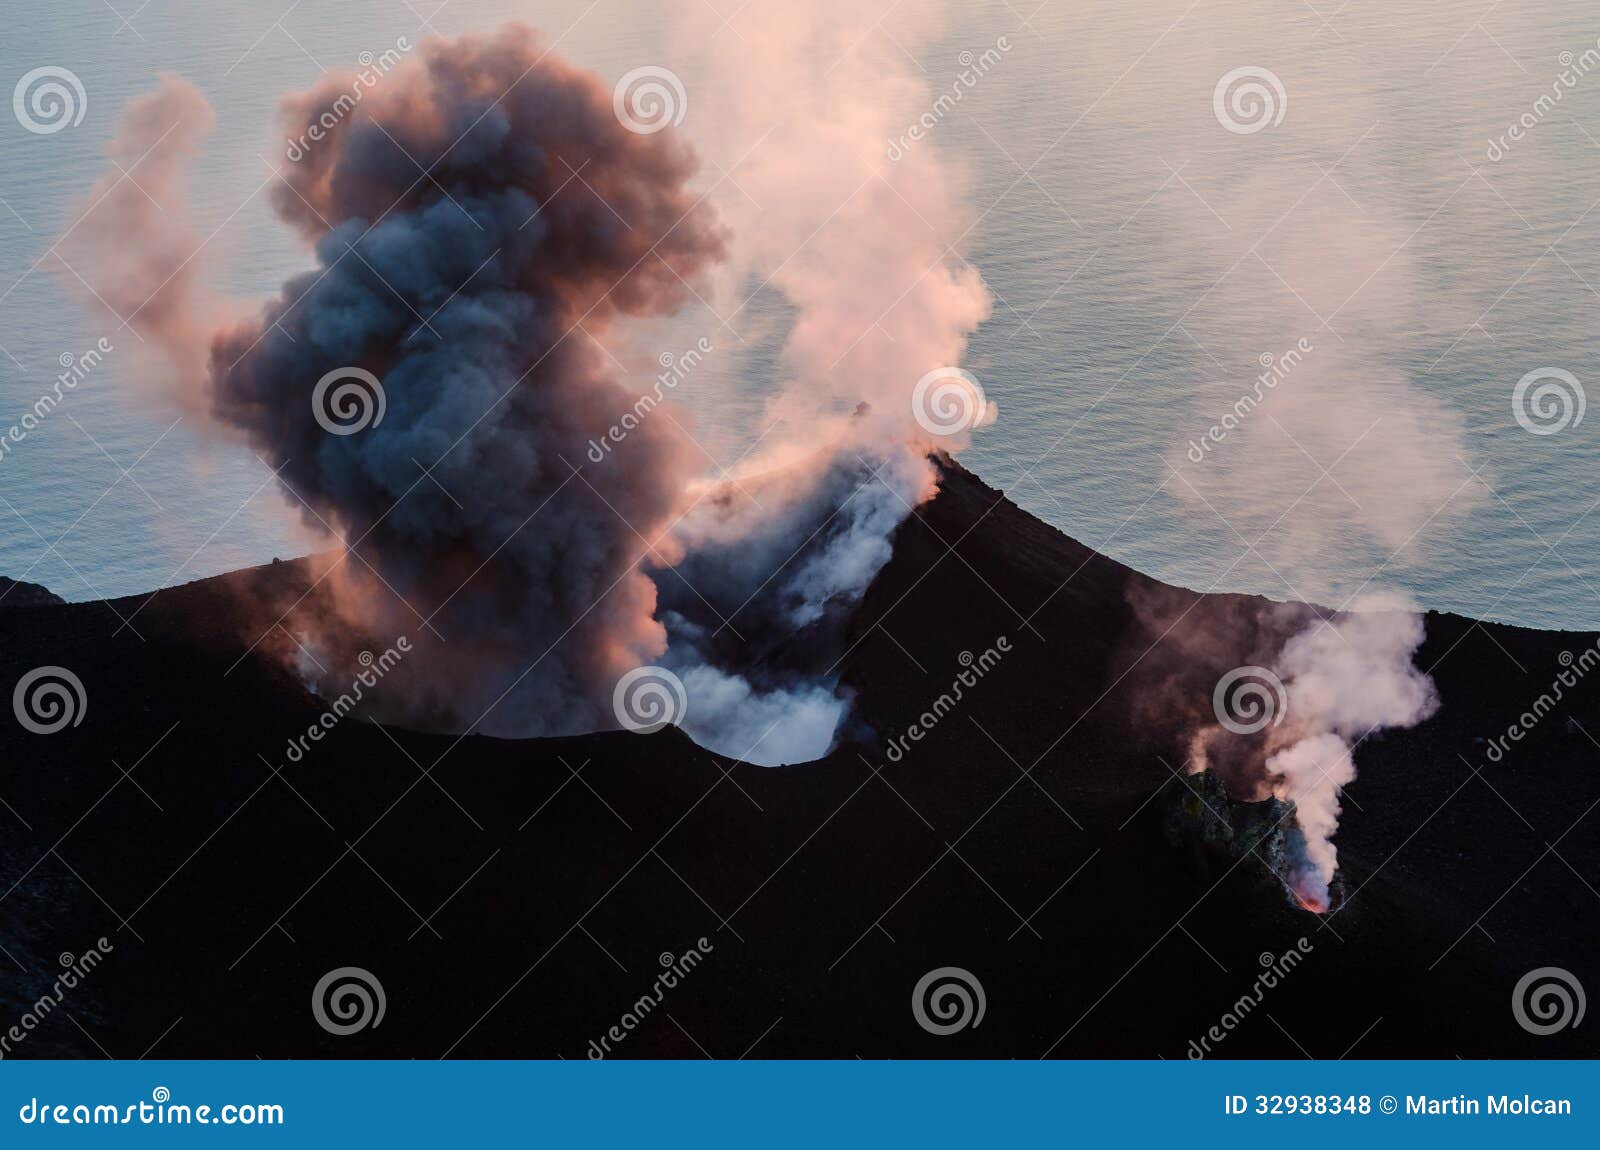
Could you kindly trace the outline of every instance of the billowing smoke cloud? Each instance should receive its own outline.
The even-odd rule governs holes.
[[[1289,640],[1278,659],[1278,668],[1287,677],[1288,705],[1285,721],[1272,741],[1285,747],[1266,758],[1267,773],[1278,780],[1278,797],[1293,802],[1304,839],[1304,859],[1296,859],[1289,881],[1307,907],[1320,910],[1330,906],[1329,885],[1338,861],[1332,840],[1340,816],[1339,789],[1354,779],[1353,746],[1380,729],[1411,727],[1433,715],[1440,704],[1433,682],[1411,663],[1424,637],[1422,619],[1403,600],[1377,596],[1354,603],[1354,613],[1311,626]]]
[[[220,336],[211,354],[219,418],[251,429],[293,491],[336,525],[392,586],[363,588],[399,626],[408,622],[393,593],[428,615],[442,638],[418,673],[452,726],[482,718],[484,730],[510,734],[562,733],[613,725],[605,703],[618,676],[661,655],[667,642],[641,558],[677,559],[670,539],[662,539],[694,469],[694,457],[672,420],[646,420],[605,466],[587,466],[583,449],[632,404],[597,341],[616,318],[676,310],[724,244],[712,212],[687,186],[696,162],[678,138],[627,131],[599,80],[545,53],[531,31],[510,25],[491,38],[433,42],[376,87],[286,174],[275,204],[315,245],[319,269],[290,283],[260,319]],[[308,387],[346,366],[365,369],[382,382],[384,417],[354,435],[328,435]],[[321,120],[351,84],[337,75],[282,104],[289,124]]]
[[[678,23],[687,53],[697,46],[695,106],[717,110],[700,121],[696,137],[720,173],[716,199],[733,237],[728,261],[717,271],[716,309],[733,325],[747,324],[758,293],[777,293],[794,317],[778,359],[781,378],[765,413],[763,447],[679,526],[691,556],[684,575],[723,613],[704,630],[673,628],[671,659],[712,660],[723,673],[762,690],[769,706],[751,729],[751,707],[690,707],[690,733],[730,751],[759,738],[757,761],[783,761],[776,745],[821,754],[847,708],[832,692],[843,608],[854,602],[889,557],[891,535],[912,509],[936,490],[929,447],[958,448],[967,429],[993,420],[994,409],[957,385],[948,398],[966,401],[966,411],[929,410],[938,389],[917,397],[919,380],[961,362],[969,335],[989,315],[990,297],[979,273],[959,255],[972,222],[960,170],[931,143],[891,163],[885,144],[926,111],[932,98],[928,77],[909,59],[940,30],[932,8],[875,13],[843,0],[804,4],[753,0],[738,14],[736,51],[720,44],[720,21],[701,4],[685,3]],[[672,600],[692,617],[698,605],[677,594]],[[740,686],[726,683],[717,698],[734,698]],[[730,650],[730,630],[743,638]]]
[[[1333,842],[1340,814],[1339,790],[1355,779],[1354,751],[1363,740],[1383,730],[1412,727],[1432,716],[1440,704],[1432,681],[1411,663],[1424,637],[1422,621],[1409,603],[1397,597],[1376,595],[1356,601],[1351,612],[1324,618],[1313,614],[1275,648],[1271,625],[1261,634],[1269,646],[1253,654],[1265,664],[1244,664],[1248,671],[1223,670],[1211,694],[1211,714],[1200,720],[1189,744],[1190,769],[1216,769],[1237,786],[1242,781],[1260,798],[1263,790],[1293,805],[1296,834],[1289,836],[1284,878],[1306,908],[1325,911],[1331,905],[1330,884],[1337,867],[1337,850]],[[1280,629],[1302,612],[1275,607],[1266,612]]]
[[[203,237],[192,227],[187,201],[187,168],[214,127],[215,117],[203,96],[180,76],[162,74],[157,91],[130,103],[106,152],[113,166],[73,208],[73,218],[56,243],[63,281],[120,324],[125,322],[160,359],[145,365],[163,395],[193,413],[204,413],[209,405],[206,364],[211,333],[226,316],[223,304],[206,294],[203,282]]]
[[[1439,533],[1481,496],[1467,469],[1461,419],[1427,391],[1426,365],[1438,357],[1426,334],[1438,294],[1425,287],[1414,225],[1398,210],[1386,167],[1393,142],[1383,106],[1341,89],[1339,100],[1316,99],[1320,63],[1276,51],[1263,122],[1245,147],[1224,109],[1191,95],[1223,91],[1227,76],[1272,40],[1270,32],[1244,25],[1189,52],[1167,57],[1163,92],[1125,93],[1109,116],[1149,117],[1159,105],[1192,118],[1192,132],[1164,172],[1202,173],[1198,195],[1157,196],[1138,226],[1164,226],[1180,274],[1195,274],[1206,285],[1166,334],[1188,350],[1194,403],[1168,456],[1165,491],[1234,558],[1199,585],[1213,590],[1249,589],[1337,610],[1315,611],[1245,600],[1199,604],[1182,628],[1200,661],[1186,670],[1158,662],[1151,705],[1172,708],[1176,683],[1188,694],[1185,737],[1192,768],[1216,770],[1237,792],[1258,798],[1271,794],[1296,804],[1286,879],[1306,906],[1328,908],[1342,788],[1354,778],[1360,742],[1374,732],[1421,723],[1439,706],[1430,682],[1413,664],[1424,621],[1401,600],[1372,593],[1398,583]],[[1221,676],[1241,667],[1263,667],[1285,686],[1275,723],[1246,735],[1218,723],[1211,695]],[[1191,603],[1143,605],[1154,636]]]
[[[635,132],[616,111],[611,88],[546,52],[530,30],[509,25],[490,37],[431,42],[373,84],[337,73],[280,103],[285,135],[301,141],[272,193],[276,211],[310,243],[315,264],[254,313],[220,314],[201,286],[200,244],[182,210],[182,165],[211,123],[203,97],[176,77],[128,108],[112,151],[152,171],[137,189],[108,177],[95,228],[81,228],[90,288],[169,353],[186,394],[270,463],[308,521],[343,539],[350,551],[325,578],[337,612],[293,620],[308,645],[346,654],[374,638],[409,632],[419,650],[385,679],[385,704],[407,722],[514,735],[559,734],[616,725],[611,689],[627,671],[664,663],[686,683],[685,727],[710,747],[764,763],[824,754],[848,708],[835,675],[844,615],[888,557],[891,532],[933,488],[926,431],[909,402],[919,378],[955,364],[989,304],[979,276],[952,254],[965,224],[933,151],[889,172],[881,143],[919,85],[889,42],[852,59],[846,29],[867,30],[841,5],[836,17],[773,6],[774,24],[753,35],[696,106],[736,109],[735,130],[770,112],[778,116],[738,177],[765,205],[760,217],[731,213],[732,231],[692,183],[698,163],[678,132]],[[626,318],[670,315],[701,291],[721,259],[736,267],[723,291],[764,278],[791,300],[795,317],[778,386],[785,427],[730,483],[695,482],[701,462],[678,417],[643,417],[608,435],[634,406],[608,348]],[[817,207],[845,177],[861,185],[830,215]],[[820,71],[805,43],[841,52],[837,77]],[[794,67],[808,68],[822,107],[794,87]]]
[[[900,440],[923,433],[912,419],[911,395],[925,373],[960,364],[969,334],[989,315],[991,301],[981,274],[959,254],[973,224],[964,171],[931,141],[891,162],[886,145],[931,108],[930,78],[909,58],[939,34],[940,14],[933,5],[905,6],[886,12],[843,0],[797,5],[775,0],[755,0],[740,13],[738,51],[717,50],[706,59],[707,96],[722,112],[702,137],[710,157],[730,179],[720,203],[738,241],[722,274],[725,296],[740,307],[758,285],[781,293],[796,314],[781,356],[788,382],[770,412],[821,441],[836,433],[838,420],[865,400]],[[688,3],[685,36],[709,41],[717,20],[700,5]]]
[[[765,764],[805,761],[823,755],[832,744],[850,703],[836,685],[853,607],[890,554],[892,533],[913,506],[932,493],[925,457],[900,449],[871,463],[856,448],[814,453],[809,462],[722,486],[685,516],[677,530],[688,554],[671,575],[661,577],[661,597],[671,645],[664,662],[684,678],[689,704],[684,728],[699,741],[741,758]]]
[[[348,107],[351,77],[337,74],[281,105],[286,125],[323,124],[326,134],[283,171],[274,204],[314,247],[315,269],[290,281],[259,314],[224,327],[209,344],[209,392],[216,421],[243,433],[313,520],[340,534],[355,553],[329,585],[360,632],[432,639],[399,670],[412,718],[509,734],[559,733],[615,725],[607,704],[616,678],[665,650],[652,581],[638,567],[647,553],[671,563],[675,544],[662,536],[694,471],[694,457],[670,419],[647,420],[605,466],[587,466],[584,448],[632,404],[595,341],[618,317],[672,312],[724,246],[714,215],[687,187],[697,164],[673,135],[636,135],[617,121],[606,86],[545,53],[532,32],[511,25],[490,38],[432,42]],[[117,151],[137,154],[179,114],[196,121],[204,100],[172,78],[123,117]],[[123,238],[105,225],[94,277],[114,299],[131,300],[164,270],[165,250],[109,258]],[[133,322],[164,331],[169,309],[146,305]],[[174,294],[172,312],[200,316]]]

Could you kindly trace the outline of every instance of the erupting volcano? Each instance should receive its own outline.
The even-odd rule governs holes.
[[[879,181],[873,200],[920,202],[916,231],[882,234],[883,249],[850,255],[826,240],[815,255],[772,248],[783,226],[730,229],[693,182],[700,165],[679,134],[640,129],[621,92],[563,61],[526,28],[510,24],[491,36],[428,41],[352,105],[353,76],[338,73],[281,101],[280,119],[291,140],[305,123],[325,130],[294,145],[271,194],[278,213],[310,246],[315,263],[261,307],[216,298],[205,288],[199,238],[183,224],[185,169],[213,124],[204,97],[178,76],[129,105],[111,150],[119,163],[90,194],[64,242],[95,269],[88,288],[167,355],[145,371],[152,388],[188,403],[218,435],[243,439],[275,475],[310,530],[341,541],[316,618],[302,617],[295,659],[321,662],[403,632],[420,648],[387,682],[381,713],[415,725],[516,736],[571,734],[614,726],[613,689],[623,676],[661,662],[695,685],[701,702],[684,722],[707,745],[759,763],[823,755],[847,709],[831,659],[809,666],[726,651],[725,637],[812,627],[854,602],[889,555],[888,536],[934,490],[928,448],[994,415],[950,367],[989,305],[981,280],[949,253],[959,220],[931,156]],[[671,315],[709,290],[713,269],[726,263],[789,294],[798,316],[785,353],[784,427],[735,475],[692,485],[702,464],[686,412],[661,394],[642,405],[620,369],[630,321]],[[821,365],[858,336],[859,317],[904,294],[900,269],[927,259],[898,321],[839,367]],[[788,172],[753,165],[740,176],[779,216]],[[837,128],[792,126],[786,156],[839,142]],[[855,73],[833,81],[849,108],[872,110],[875,86]],[[929,414],[977,402],[969,419],[929,429]],[[743,475],[782,473],[758,504]],[[876,148],[879,110],[849,130]],[[143,184],[125,179],[120,166],[138,159]]]
[[[1436,846],[1419,872],[1381,873],[1405,834],[1391,812],[1451,798],[1456,741],[1487,696],[1480,671],[1439,666],[1475,632],[1535,663],[1546,641],[1421,610],[1363,584],[1329,606],[1175,588],[1130,570],[1034,519],[956,462],[969,434],[1000,415],[962,359],[992,300],[962,247],[976,223],[961,171],[926,142],[883,163],[905,94],[923,84],[898,57],[843,53],[849,5],[769,6],[775,32],[709,64],[702,94],[733,138],[771,120],[761,152],[708,165],[673,121],[641,124],[652,103],[565,61],[527,27],[424,43],[352,102],[349,73],[281,98],[280,129],[292,144],[271,185],[272,205],[308,263],[263,301],[220,296],[185,207],[187,174],[215,124],[205,98],[173,74],[124,109],[106,172],[61,236],[92,306],[108,305],[148,343],[139,386],[260,459],[317,542],[313,557],[159,592],[131,609],[174,672],[180,764],[222,745],[221,784],[187,790],[183,816],[214,827],[219,794],[267,759],[258,746],[292,748],[271,763],[321,824],[245,831],[244,853],[316,877],[302,846],[337,825],[373,831],[425,779],[495,848],[422,863],[417,842],[466,842],[417,820],[370,848],[444,910],[464,869],[507,855],[453,907],[462,939],[490,942],[494,984],[547,974],[592,988],[610,969],[527,942],[621,894],[646,967],[685,901],[718,937],[705,1021],[744,1027],[742,993],[794,1019],[792,1050],[925,1052],[848,979],[854,962],[896,978],[976,954],[990,964],[996,1050],[1150,1052],[1100,1006],[1179,924],[1224,973],[1325,925],[1352,938],[1352,977],[1402,999],[1416,974],[1393,960],[1457,933],[1435,892],[1464,873],[1455,846]],[[760,429],[744,459],[712,464],[677,389],[740,334],[740,313],[760,291],[780,296],[788,326],[773,343]],[[205,994],[233,1003],[255,1036],[280,1008],[254,966],[282,934],[312,939],[289,961],[318,963],[373,924],[308,903],[312,934],[254,889],[203,947]],[[40,588],[6,657],[105,666],[89,691],[129,738],[155,739],[147,653]],[[526,1033],[562,1046],[589,1028],[588,996],[551,993],[536,1023],[512,1011],[455,1040],[483,1053],[526,1052]],[[1233,989],[1191,954],[1152,959],[1179,1003],[1145,1011],[1160,1042],[1188,1030],[1195,1004]],[[1372,399],[1355,354],[1320,348],[1293,376],[1305,396],[1319,370],[1357,381],[1334,398]],[[1451,1027],[1503,960],[1477,955],[1434,1014]],[[1297,973],[1300,1013],[1344,1038],[1327,980]],[[421,945],[389,959],[421,1000],[449,966]],[[135,868],[180,873],[164,852],[183,836],[104,835],[139,852]],[[1239,433],[1223,483],[1280,486]],[[912,922],[884,923],[927,879],[940,893]],[[1412,528],[1414,507],[1380,503],[1380,537]],[[667,326],[705,319],[703,335],[641,352]],[[675,879],[667,894],[627,886],[644,861]],[[414,1025],[428,1043],[455,1026],[441,1009]],[[138,973],[156,981],[198,977],[192,965]],[[372,750],[404,752],[399,786]],[[342,693],[345,669],[371,692]],[[128,686],[100,701],[112,670]],[[713,194],[736,171],[739,196]],[[819,229],[817,202],[841,206]]]

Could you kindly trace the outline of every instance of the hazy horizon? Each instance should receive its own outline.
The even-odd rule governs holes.
[[[1335,13],[1285,5],[1265,18],[1250,4],[1015,5],[998,1],[946,13],[941,34],[915,57],[924,90],[904,93],[907,129],[928,113],[921,139],[884,140],[886,168],[897,150],[937,149],[957,166],[971,223],[962,253],[996,297],[964,360],[1000,411],[960,458],[1031,512],[1115,558],[1174,584],[1340,603],[1369,583],[1409,592],[1421,606],[1535,626],[1587,628],[1600,616],[1600,517],[1587,516],[1600,473],[1590,420],[1537,436],[1513,417],[1512,390],[1528,374],[1555,368],[1590,382],[1600,266],[1592,240],[1600,223],[1600,75],[1581,73],[1555,104],[1537,102],[1600,35],[1558,4],[1349,4]],[[107,338],[115,347],[48,419],[0,457],[0,574],[42,583],[70,600],[133,593],[331,545],[303,528],[259,460],[132,393],[135,341],[102,311],[81,307],[60,267],[33,267],[98,173],[117,113],[166,71],[183,73],[216,107],[219,126],[199,164],[194,210],[213,247],[216,287],[237,298],[262,299],[311,258],[272,215],[264,188],[285,146],[274,115],[277,97],[430,31],[409,4],[384,0],[283,15],[236,3],[196,12],[156,0],[121,24],[103,4],[20,5],[33,37],[0,49],[9,85],[42,65],[70,68],[86,90],[83,122],[52,134],[29,133],[13,114],[0,123],[0,425],[11,425],[49,388],[61,361]],[[699,183],[729,209],[744,193],[723,174],[756,142],[702,82],[707,54],[739,51],[739,15],[724,27],[709,5],[455,1],[426,22],[446,36],[522,19],[609,83],[636,66],[665,66],[682,77],[689,103],[682,127],[704,160]],[[789,312],[777,295],[743,282],[721,298],[635,332],[621,355],[636,391],[648,387],[659,357],[708,336],[717,349],[677,390],[714,465],[730,466],[762,436]],[[1213,100],[1221,78],[1238,68],[1266,70],[1281,84],[1281,118],[1229,128]],[[1236,428],[1204,448],[1208,431],[1250,394]],[[888,3],[873,45],[892,48],[897,15]],[[1525,114],[1537,121],[1524,138],[1493,146]],[[1291,367],[1263,391],[1262,356]]]

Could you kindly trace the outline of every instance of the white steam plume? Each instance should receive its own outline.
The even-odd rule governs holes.
[[[1204,725],[1194,739],[1193,767],[1225,765],[1294,802],[1304,850],[1288,880],[1304,904],[1326,910],[1335,867],[1340,788],[1355,778],[1354,748],[1369,732],[1421,723],[1439,706],[1430,681],[1411,664],[1424,632],[1416,610],[1391,597],[1361,596],[1416,558],[1429,537],[1471,506],[1480,491],[1463,466],[1462,421],[1427,393],[1416,367],[1432,302],[1413,254],[1415,230],[1384,183],[1388,136],[1380,105],[1354,97],[1316,101],[1298,95],[1315,82],[1315,65],[1291,68],[1272,79],[1288,92],[1294,110],[1245,138],[1220,125],[1211,105],[1196,101],[1193,154],[1172,159],[1227,179],[1226,199],[1165,198],[1154,208],[1182,238],[1181,251],[1207,253],[1206,264],[1229,270],[1183,315],[1183,328],[1216,359],[1195,356],[1196,376],[1239,375],[1201,389],[1184,446],[1169,452],[1169,491],[1244,549],[1219,578],[1228,590],[1253,581],[1281,598],[1358,612],[1312,623],[1291,637],[1277,608],[1263,608],[1260,626],[1275,636],[1274,650],[1238,662],[1266,662],[1288,685],[1287,717],[1254,740]],[[1255,46],[1248,29],[1183,58],[1173,82],[1206,92]],[[1246,747],[1252,761],[1245,770],[1227,741]],[[1359,206],[1343,192],[1361,187]]]
[[[756,458],[736,470],[741,481],[782,472],[782,489],[763,485],[757,506],[735,485],[681,525],[680,535],[691,556],[717,542],[766,538],[775,567],[762,572],[789,627],[822,626],[831,607],[855,602],[889,557],[892,532],[935,488],[928,447],[959,448],[965,434],[932,435],[913,410],[913,393],[924,376],[959,365],[970,333],[989,315],[990,298],[981,275],[958,254],[971,222],[960,171],[930,143],[891,163],[884,144],[931,101],[930,81],[910,60],[938,31],[939,13],[927,7],[885,15],[844,0],[803,4],[754,0],[737,17],[738,48],[719,46],[720,23],[703,4],[687,3],[681,15],[685,46],[710,46],[701,62],[697,107],[715,109],[696,130],[696,145],[727,178],[715,199],[731,235],[729,257],[719,271],[718,311],[736,324],[750,322],[747,305],[759,290],[780,293],[794,317],[778,359],[782,377],[766,416],[781,427]],[[686,729],[707,746],[763,762],[825,753],[848,706],[835,695],[832,668],[782,684],[747,681],[733,667],[684,672],[707,689],[707,700],[697,708],[693,691]],[[693,635],[674,631],[667,662],[704,652]],[[992,402],[974,411],[969,427],[993,421]],[[814,514],[818,491],[831,492],[826,522]]]
[[[1412,727],[1434,715],[1440,702],[1432,680],[1413,665],[1412,657],[1424,638],[1422,619],[1402,601],[1389,597],[1375,597],[1355,603],[1355,613],[1312,624],[1289,640],[1277,661],[1288,691],[1287,716],[1270,740],[1266,767],[1279,798],[1293,802],[1304,841],[1303,857],[1292,860],[1288,881],[1304,905],[1318,911],[1330,906],[1329,884],[1337,866],[1337,850],[1332,841],[1340,814],[1339,789],[1355,779],[1354,746],[1367,735],[1383,729]]]

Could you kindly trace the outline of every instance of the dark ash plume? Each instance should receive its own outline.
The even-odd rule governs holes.
[[[614,726],[606,704],[616,678],[665,650],[652,581],[637,568],[646,553],[671,561],[656,538],[669,525],[696,460],[671,420],[647,420],[604,467],[588,466],[584,448],[633,404],[596,341],[616,317],[672,313],[724,244],[713,215],[686,187],[696,161],[671,134],[636,135],[619,124],[600,80],[545,53],[531,30],[509,25],[491,37],[431,42],[339,116],[327,115],[352,84],[337,74],[280,105],[288,134],[315,120],[333,124],[273,191],[276,209],[314,245],[317,269],[291,280],[261,314],[217,335],[209,356],[215,416],[246,434],[315,523],[331,525],[365,562],[347,561],[337,582],[342,608],[362,630],[417,635],[421,650],[395,674],[435,722],[521,736]],[[326,428],[353,420],[365,426],[343,435]]]
[[[210,122],[204,98],[177,77],[129,106],[115,149],[160,172],[160,229],[138,191],[107,176],[104,225],[89,230],[91,292],[133,307],[178,268],[169,288],[130,319],[183,369],[177,373],[217,428],[244,439],[274,470],[308,525],[346,543],[313,596],[283,621],[302,648],[344,664],[359,649],[406,633],[416,649],[385,681],[383,714],[415,725],[523,736],[630,725],[613,694],[629,675],[666,668],[690,688],[683,726],[709,747],[765,763],[823,755],[848,711],[836,674],[844,619],[888,554],[892,531],[933,489],[925,424],[912,401],[919,379],[950,370],[989,304],[977,271],[947,261],[964,218],[931,150],[901,168],[883,203],[838,221],[804,259],[790,260],[814,226],[815,192],[792,181],[794,155],[841,156],[837,126],[800,120],[756,181],[768,192],[773,222],[750,221],[736,263],[793,297],[798,317],[784,355],[786,432],[750,472],[803,461],[759,507],[731,510],[715,495],[692,517],[700,455],[676,418],[639,418],[599,461],[590,449],[638,411],[605,345],[621,319],[673,313],[723,257],[727,240],[714,212],[687,188],[697,163],[674,132],[634,133],[616,113],[611,89],[542,50],[532,31],[512,24],[491,36],[432,42],[370,84],[336,73],[280,104],[289,158],[272,193],[277,212],[310,243],[315,265],[260,309],[225,308],[201,286],[203,247],[181,207],[183,163]],[[853,165],[877,166],[883,72],[874,65],[849,93]],[[748,101],[787,89],[775,73],[749,86]],[[827,347],[855,347],[849,367],[827,364]],[[886,340],[864,339],[858,323],[874,314]],[[793,16],[833,35],[834,23],[807,13]]]

